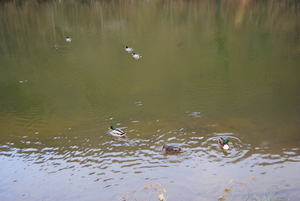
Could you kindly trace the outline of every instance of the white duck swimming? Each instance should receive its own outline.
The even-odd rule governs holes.
[[[134,59],[139,59],[143,56],[139,54],[138,54],[134,52],[133,51],[132,55]]]
[[[135,50],[131,47],[126,46],[125,49],[126,52],[131,53]]]
[[[66,42],[70,43],[72,40],[72,38],[68,37],[66,37]]]
[[[118,138],[125,136],[126,133],[119,129],[118,130],[115,126],[111,126],[107,129],[110,129],[108,130],[108,134],[109,134],[115,137],[120,137]]]

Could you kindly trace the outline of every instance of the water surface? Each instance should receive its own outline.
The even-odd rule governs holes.
[[[146,191],[142,189],[149,184],[159,183],[168,192],[163,192],[167,200],[216,200],[223,194],[222,189],[231,187],[232,183],[246,181],[255,195],[271,194],[278,200],[296,200],[299,196],[299,167],[300,157],[299,144],[300,81],[299,54],[299,3],[292,1],[275,2],[245,1],[151,1],[31,1],[27,2],[9,1],[0,5],[0,93],[0,145],[1,177],[0,199],[5,200],[99,200],[157,200],[158,193],[150,188]],[[246,186],[236,185],[233,193],[228,196],[231,200],[245,200],[249,194]],[[115,125],[127,132],[127,137],[122,139],[113,138],[106,133],[109,125]],[[178,155],[165,155],[160,152],[164,144],[180,146],[186,151]],[[229,151],[220,150],[216,142],[220,136],[226,137],[233,143]],[[143,57],[137,61],[123,49],[130,45]],[[64,40],[67,36],[74,39],[70,44]],[[57,50],[53,48],[54,43],[60,46]],[[255,182],[252,177],[259,178]]]

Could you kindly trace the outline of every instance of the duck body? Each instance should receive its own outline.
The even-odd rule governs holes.
[[[139,54],[138,54],[134,52],[133,51],[132,55],[134,59],[139,59],[143,56]]]
[[[126,133],[119,129],[115,128],[115,126],[111,126],[107,129],[110,129],[108,130],[108,134],[109,134],[115,137],[120,137],[118,138],[125,136]]]
[[[220,137],[218,141],[218,144],[221,149],[227,149],[225,150],[229,149],[229,144],[228,146],[229,140],[227,139],[223,139],[225,138]]]
[[[68,37],[66,37],[66,42],[70,43],[72,40],[72,38]]]
[[[135,50],[131,47],[126,46],[125,49],[126,52],[131,53]]]
[[[166,154],[175,154],[183,152],[183,150],[179,147],[164,145],[162,149],[162,152]]]

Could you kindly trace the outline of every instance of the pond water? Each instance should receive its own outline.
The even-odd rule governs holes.
[[[0,3],[0,157],[0,196],[2,200],[157,200],[160,194],[168,200],[216,200],[224,194],[223,189],[232,187],[232,192],[227,195],[229,200],[246,200],[248,196],[272,197],[276,200],[297,200],[300,196],[300,132],[300,56],[300,3],[292,0],[280,1],[231,0],[227,1],[210,0],[198,1],[149,0],[139,1],[4,1]],[[173,155],[165,155],[160,151],[165,144],[179,146],[184,149],[184,153]],[[112,124],[126,132],[126,138],[115,138],[107,135],[107,128]],[[225,151],[218,148],[217,141],[221,136],[229,139],[232,144],[229,150]],[[136,60],[125,50],[125,46],[133,47],[143,58]],[[73,42],[67,43],[66,37],[71,37]],[[55,43],[59,49],[52,48]]]

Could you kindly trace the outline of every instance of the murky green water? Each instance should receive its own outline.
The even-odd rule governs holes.
[[[156,200],[159,193],[150,188],[144,192],[143,187],[149,184],[160,183],[166,200],[216,200],[223,194],[222,189],[231,187],[233,183],[246,181],[254,194],[260,196],[271,193],[278,200],[297,200],[300,196],[299,168],[300,160],[299,120],[300,104],[300,31],[300,4],[296,1],[195,1],[60,1],[13,1],[0,4],[0,169],[1,173],[0,200],[122,200]],[[233,193],[228,196],[231,200],[247,200],[248,188],[236,183]],[[106,133],[109,125],[115,125],[127,132],[127,138],[117,140]],[[163,155],[160,150],[164,144],[180,146],[186,151],[179,155]],[[233,144],[229,151],[220,150],[216,142],[220,135],[228,138]],[[125,46],[133,47],[143,58],[136,60],[124,50]],[[64,40],[67,36],[74,39],[70,44]],[[53,48],[54,43],[58,45],[58,49]],[[250,177],[257,177],[257,182]]]

